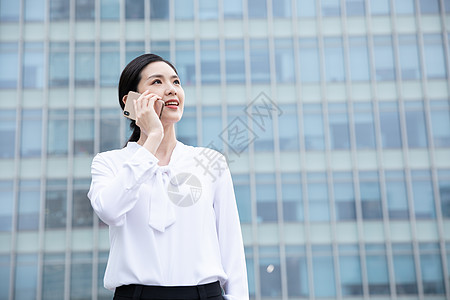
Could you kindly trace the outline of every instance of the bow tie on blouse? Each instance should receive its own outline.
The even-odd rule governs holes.
[[[158,166],[155,175],[156,177],[153,182],[152,190],[150,200],[150,206],[149,221],[149,226],[161,232],[164,232],[166,228],[170,226],[174,223],[176,219],[173,205],[170,200],[167,192],[167,188],[169,183],[171,179],[172,173],[171,169],[167,166]]]

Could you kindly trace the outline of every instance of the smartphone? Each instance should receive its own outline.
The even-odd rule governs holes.
[[[126,101],[123,113],[124,116],[132,120],[135,120],[136,118],[135,110],[134,105],[134,101],[138,99],[139,98],[141,94],[133,91],[130,91],[128,94],[127,101]],[[161,119],[161,116],[163,111],[164,105],[162,105],[161,108],[161,110],[159,114],[159,119]]]

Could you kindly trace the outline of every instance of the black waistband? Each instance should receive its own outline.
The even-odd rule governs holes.
[[[146,299],[144,298],[153,299],[153,298],[160,299],[203,299],[204,296],[211,297],[219,296],[223,293],[218,280],[216,282],[194,286],[156,286],[138,285],[134,284],[121,286],[116,288],[115,295],[125,297],[134,297],[138,294],[140,294],[140,299]]]

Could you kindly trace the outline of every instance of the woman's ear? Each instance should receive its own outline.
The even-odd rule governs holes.
[[[124,95],[123,99],[122,97],[122,101],[125,105],[127,100],[128,95]]]

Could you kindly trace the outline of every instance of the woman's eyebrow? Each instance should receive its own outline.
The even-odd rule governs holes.
[[[161,74],[152,74],[154,75],[150,75],[147,79],[148,80],[154,78],[162,78],[165,76]],[[178,78],[178,76],[176,75],[172,75],[168,78]]]

